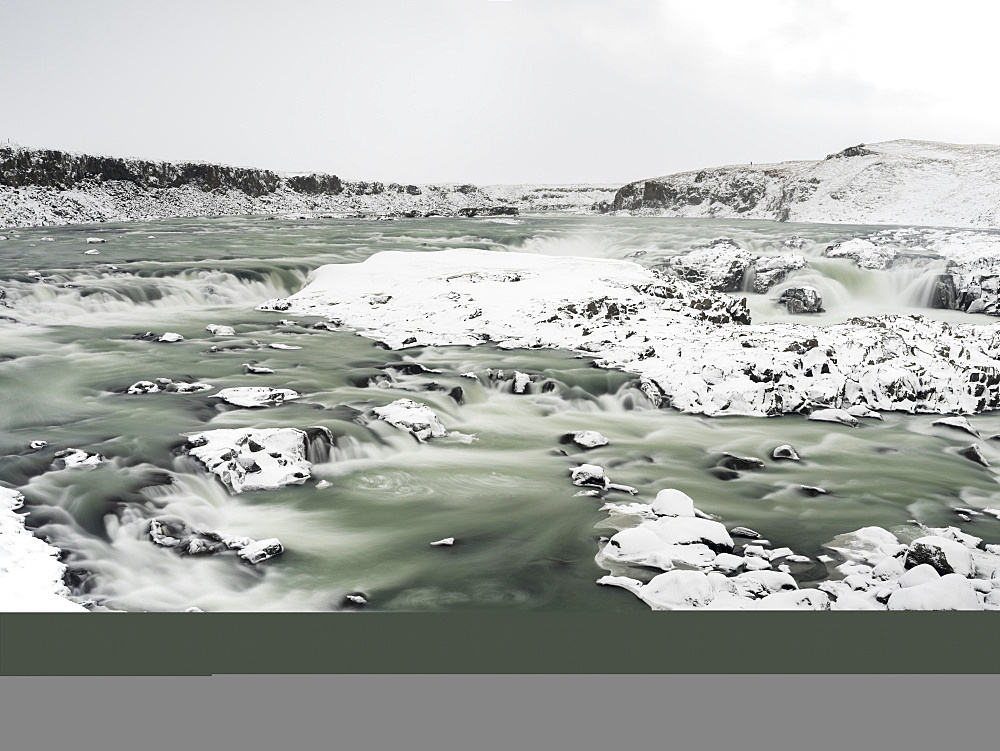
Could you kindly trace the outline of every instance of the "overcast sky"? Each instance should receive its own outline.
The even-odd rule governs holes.
[[[820,158],[854,143],[909,138],[967,143],[1000,143],[995,34],[1000,27],[1000,4],[988,0],[912,1],[774,0],[414,0],[350,2],[336,0],[116,2],[96,0],[0,0],[0,138],[31,146],[156,159],[210,161],[291,171],[319,170],[354,179],[412,182],[589,182],[619,184],[639,178],[722,164]]]

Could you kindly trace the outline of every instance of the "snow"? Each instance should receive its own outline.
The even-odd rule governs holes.
[[[820,223],[927,225],[945,227],[1000,227],[1000,145],[964,145],[912,140],[898,140],[864,145],[869,154],[818,160],[720,167],[638,181],[622,188],[619,195],[631,197],[626,209],[636,209],[636,213],[675,216],[760,219]],[[679,198],[668,206],[638,209],[634,202],[643,196],[649,183]],[[687,201],[684,196],[698,196],[697,203]]]
[[[24,516],[15,512],[24,504],[24,496],[18,491],[0,485],[0,612],[86,612],[86,608],[67,599],[69,592],[62,579],[66,567],[56,559],[60,551],[33,535],[24,527]]]
[[[297,399],[301,396],[293,390],[267,387],[233,387],[220,390],[214,396],[227,403],[237,406],[251,408],[281,405],[284,401]]]
[[[237,554],[238,556],[252,565],[262,562],[282,553],[285,550],[279,540],[275,538],[270,538],[254,542],[242,547]]]
[[[273,489],[285,486],[302,484],[309,478],[311,465],[306,459],[306,433],[296,428],[268,428],[256,429],[245,428],[241,429],[218,429],[189,434],[188,452],[218,477],[233,494],[254,490]]]
[[[609,440],[599,432],[590,430],[577,431],[567,435],[568,439],[573,443],[582,448],[590,449],[608,445]]]
[[[377,253],[361,263],[321,266],[304,289],[285,300],[268,300],[258,308],[334,318],[395,350],[414,345],[471,345],[490,340],[502,348],[560,348],[591,355],[602,366],[637,373],[662,393],[668,404],[683,411],[713,415],[768,415],[812,410],[811,419],[833,419],[849,426],[858,423],[847,407],[938,413],[973,413],[1000,407],[1000,386],[983,375],[1000,368],[1000,332],[989,326],[970,324],[951,325],[917,316],[876,316],[824,327],[794,323],[749,324],[744,301],[673,279],[628,261],[461,249],[416,253],[393,251]]]
[[[423,442],[433,437],[442,437],[446,435],[447,431],[438,417],[430,407],[404,398],[382,407],[373,408],[372,412],[378,418],[396,427],[407,431],[414,435],[418,441]]]

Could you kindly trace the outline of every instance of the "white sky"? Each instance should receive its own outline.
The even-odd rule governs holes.
[[[996,34],[1000,26],[1000,4],[987,0],[864,0],[607,0],[340,0],[113,2],[109,0],[0,0],[0,138],[31,146],[157,159],[210,161],[285,170],[319,170],[349,178],[407,182],[603,182],[618,184],[644,177],[728,163],[816,159],[855,143],[907,138],[969,143],[1000,143],[1000,103],[996,89]]]

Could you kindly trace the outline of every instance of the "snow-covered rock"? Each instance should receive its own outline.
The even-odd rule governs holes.
[[[658,516],[672,516],[695,517],[695,510],[693,500],[685,493],[677,489],[669,488],[658,492],[650,506],[652,513]]]
[[[448,537],[428,543],[432,546],[453,546],[455,542],[455,537]]]
[[[99,454],[90,453],[80,449],[70,448],[56,452],[55,457],[62,460],[66,469],[92,469],[105,462],[104,457]]]
[[[912,567],[922,564],[928,564],[943,575],[953,573],[969,576],[974,574],[974,567],[969,549],[964,545],[954,540],[935,535],[931,535],[917,538],[910,544],[906,554],[906,567]]]
[[[808,416],[809,420],[817,421],[834,422],[852,427],[857,427],[859,423],[855,417],[845,410],[841,409],[834,409],[822,409],[811,412]]]
[[[220,390],[214,395],[225,402],[236,406],[249,408],[277,406],[287,401],[298,399],[300,395],[293,390],[267,387],[233,387]]]
[[[255,490],[273,489],[285,486],[303,484],[310,476],[311,463],[306,460],[307,433],[296,428],[268,428],[256,429],[245,428],[241,429],[216,429],[188,435],[188,453],[205,465],[207,469],[217,475],[226,487],[233,493]]]
[[[23,506],[24,496],[18,491],[0,485],[0,612],[29,611],[86,612],[86,608],[67,599],[70,592],[62,579],[67,567],[58,560],[59,550],[33,535],[24,525],[24,516],[16,512]]]
[[[211,390],[215,387],[205,382],[184,382],[174,381],[168,378],[158,378],[154,381],[145,380],[136,382],[128,388],[126,393],[133,395],[162,392],[179,393],[193,393]]]
[[[772,450],[772,458],[776,460],[781,460],[800,461],[800,457],[796,451],[791,445],[783,444]]]
[[[393,349],[412,346],[471,345],[490,340],[503,348],[556,348],[574,350],[594,357],[599,365],[637,373],[660,402],[684,411],[708,414],[768,415],[855,406],[926,413],[975,413],[1000,407],[1000,332],[982,325],[952,325],[915,316],[876,316],[823,327],[786,323],[735,325],[748,321],[745,302],[701,289],[626,261],[461,249],[418,253],[392,251],[375,254],[361,263],[321,267],[309,285],[288,299],[267,301],[259,308],[335,318]],[[372,306],[371,298],[388,296],[386,303]]]
[[[584,430],[567,434],[563,437],[566,442],[572,443],[584,449],[590,449],[608,445],[609,440],[599,432],[590,430]]]
[[[229,326],[213,324],[209,324],[204,328],[215,336],[235,336],[235,329]]]
[[[284,548],[278,539],[274,538],[270,538],[253,542],[241,548],[237,555],[251,565],[255,565],[271,558],[284,552]]]
[[[961,575],[952,573],[942,576],[937,579],[895,590],[888,596],[888,610],[981,610],[983,607],[970,581]]]
[[[743,288],[744,280],[753,262],[753,256],[734,241],[727,238],[720,238],[703,247],[671,259],[669,264],[671,269],[681,278],[687,281],[700,283],[713,290],[720,292],[738,292]]]
[[[974,428],[966,417],[962,416],[954,416],[936,420],[931,423],[933,425],[940,425],[964,431],[974,436],[979,437],[979,431]]]
[[[414,435],[421,443],[433,437],[442,437],[446,435],[447,431],[438,417],[430,407],[404,398],[395,401],[382,407],[373,408],[372,412],[378,418],[396,427],[407,431]]]
[[[818,313],[823,311],[821,294],[815,287],[804,285],[785,288],[775,302],[779,305],[784,306],[791,314],[803,314]]]
[[[183,341],[184,337],[178,333],[174,332],[166,332],[159,337],[157,341],[162,342],[171,343]]]

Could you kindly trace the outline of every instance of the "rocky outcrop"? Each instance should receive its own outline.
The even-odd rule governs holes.
[[[299,220],[332,215],[365,216],[373,214],[389,218],[410,218],[434,216],[466,216],[513,222],[520,209],[587,212],[595,201],[611,199],[614,189],[591,186],[530,186],[422,185],[344,180],[336,175],[315,172],[286,174],[269,170],[189,162],[176,163],[68,153],[63,151],[0,146],[0,228],[184,217],[259,214]]]
[[[855,145],[820,160],[758,165],[733,165],[640,180],[621,187],[605,209],[614,212],[699,217],[735,217],[785,221],[961,227],[1000,227],[1000,146],[950,144],[909,140]]]
[[[335,264],[318,269],[309,285],[288,299],[266,301],[258,309],[334,318],[393,349],[433,345],[473,345],[490,340],[502,348],[554,348],[574,350],[594,358],[597,365],[639,374],[652,403],[701,414],[774,415],[793,411],[818,417],[822,408],[846,413],[837,422],[857,423],[849,408],[858,407],[862,416],[873,416],[872,410],[896,410],[914,413],[973,413],[1000,408],[1000,335],[991,325],[952,325],[916,316],[873,316],[817,328],[801,323],[751,324],[745,299],[710,291],[626,261],[475,250],[448,250],[428,253],[381,252],[358,264]]]

